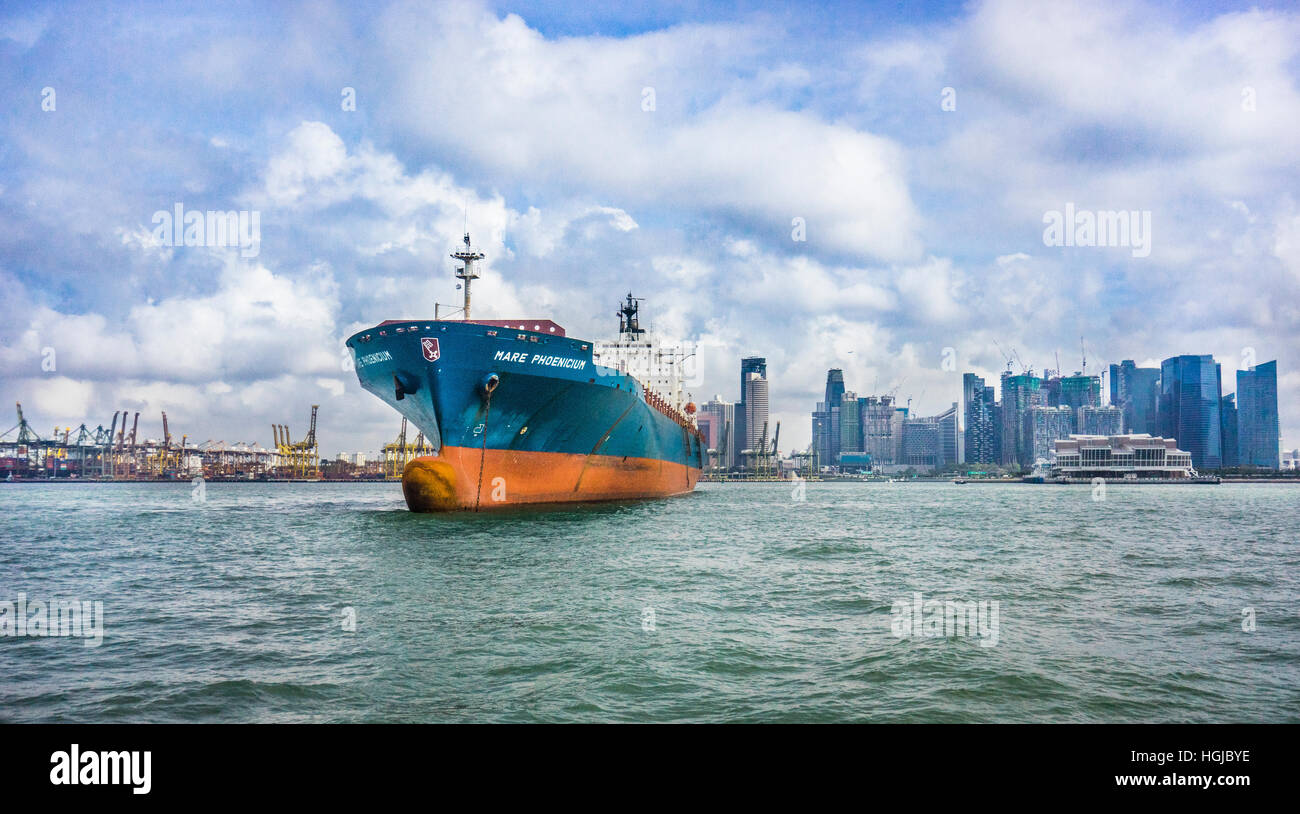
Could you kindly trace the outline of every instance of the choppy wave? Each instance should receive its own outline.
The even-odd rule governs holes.
[[[802,503],[776,484],[707,484],[688,498],[479,515],[427,516],[406,513],[398,485],[208,484],[205,503],[194,503],[189,485],[0,485],[7,534],[0,544],[0,601],[70,599],[104,603],[103,643],[93,648],[76,638],[0,637],[0,721],[970,721],[1300,721],[1300,566],[1293,532],[1300,517],[1300,490],[1242,485],[1116,488],[1100,504],[1083,488],[809,483]],[[919,599],[997,605],[996,641],[978,628],[899,630]],[[1255,506],[1244,526],[1241,505]]]

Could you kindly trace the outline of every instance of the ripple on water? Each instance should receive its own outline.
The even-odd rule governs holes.
[[[206,504],[193,503],[188,484],[1,486],[8,536],[0,551],[0,594],[104,601],[104,644],[89,649],[74,639],[0,640],[7,669],[0,687],[0,719],[19,721],[1158,721],[1297,721],[1295,679],[1300,667],[1300,560],[1290,530],[1300,519],[1298,492],[1225,484],[1210,490],[1129,486],[1097,505],[1087,489],[1040,489],[1018,485],[809,484],[801,504],[780,484],[707,484],[683,499],[451,516],[414,515],[404,510],[398,485],[208,484]],[[908,604],[916,591],[927,599],[1000,602],[998,644],[984,648],[977,637],[897,638],[890,627],[896,599]],[[1254,608],[1258,628],[1246,633],[1241,609]]]

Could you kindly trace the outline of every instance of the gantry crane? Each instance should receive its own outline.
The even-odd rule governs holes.
[[[101,445],[101,477],[109,477],[116,473],[113,470],[113,448],[119,411],[115,411],[112,423],[106,435],[99,434],[102,430],[102,425],[97,432],[96,442]]]
[[[383,471],[385,480],[393,480],[401,478],[406,463],[405,456],[407,425],[407,419],[404,415],[401,420],[400,430],[395,442],[389,444],[385,444],[382,450],[384,458]]]
[[[283,477],[302,478],[319,478],[319,451],[316,435],[317,415],[319,405],[312,405],[309,430],[303,441],[293,442],[287,425],[272,424],[276,450],[279,458],[278,474]]]
[[[137,410],[134,415],[132,429],[129,438],[129,444],[124,462],[124,477],[134,478],[138,471],[136,457],[137,441],[138,421],[140,413]]]
[[[147,457],[148,467],[151,476],[159,478],[173,476],[180,470],[183,450],[177,450],[172,445],[172,436],[170,432],[166,411],[161,411],[163,430],[162,445]]]
[[[396,442],[383,445],[382,451],[384,456],[383,467],[384,479],[396,480],[401,478],[406,465],[415,458],[433,453],[433,448],[426,440],[422,431],[418,431],[413,443],[407,443],[408,427],[408,420],[403,416]]]
[[[0,436],[7,436],[17,430],[16,441],[16,457],[23,459],[25,463],[19,472],[20,475],[26,475],[39,465],[41,439],[30,427],[23,414],[20,402],[16,404],[17,419],[18,423]]]

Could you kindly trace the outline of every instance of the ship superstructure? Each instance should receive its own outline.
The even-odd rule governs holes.
[[[647,389],[652,391],[677,410],[686,412],[691,401],[691,394],[684,389],[688,365],[694,354],[681,347],[661,344],[658,338],[640,326],[639,315],[639,300],[629,292],[619,310],[619,334],[616,340],[595,343],[593,357],[599,363],[636,377]]]

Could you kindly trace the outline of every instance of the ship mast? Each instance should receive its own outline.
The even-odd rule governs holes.
[[[463,262],[463,266],[457,270],[455,276],[463,281],[464,289],[464,317],[465,321],[470,321],[471,293],[471,281],[480,277],[474,264],[486,256],[481,252],[472,249],[469,232],[465,232],[463,239],[465,246],[463,250],[452,253],[451,257]]]
[[[637,298],[633,298],[629,291],[625,305],[621,306],[618,312],[620,319],[620,334],[630,335],[630,341],[635,339],[645,332],[639,327]]]

